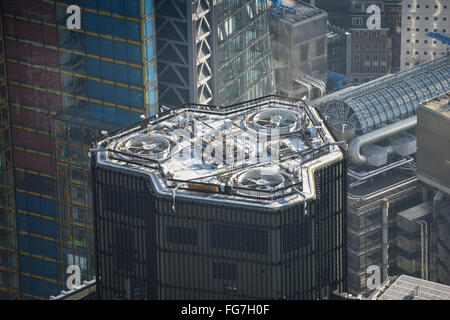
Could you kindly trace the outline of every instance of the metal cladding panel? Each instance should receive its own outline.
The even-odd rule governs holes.
[[[153,192],[148,177],[123,170],[93,165],[94,205],[94,216],[96,236],[97,274],[97,290],[101,299],[125,298],[170,299],[314,299],[323,297],[324,289],[343,291],[347,289],[346,234],[346,176],[345,159],[318,170],[315,175],[317,199],[276,210],[235,205],[225,202],[220,203],[182,198],[162,197]],[[139,289],[144,288],[147,295],[132,295]]]
[[[419,177],[423,175],[441,185],[450,189],[450,165],[448,162],[450,158],[450,120],[424,108],[418,108],[418,115],[417,138],[417,167]]]
[[[156,299],[156,255],[154,198],[142,177],[134,176],[115,171],[92,167],[95,241],[97,291],[99,299]]]

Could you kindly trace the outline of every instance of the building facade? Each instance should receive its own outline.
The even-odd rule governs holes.
[[[387,22],[389,29],[390,33],[390,37],[392,40],[392,73],[400,71],[401,54],[402,20],[402,1],[396,0],[389,1],[384,1],[384,8],[386,15]]]
[[[423,1],[407,0],[402,2],[402,23],[401,62],[401,70],[407,69],[433,59],[439,58],[446,55],[447,45],[433,38],[426,36],[427,32],[437,32],[448,33],[450,29],[450,3],[447,1],[439,1],[427,0]]]
[[[1,1],[2,83],[2,105],[4,126],[2,130],[2,202],[0,224],[0,294],[2,298],[21,299],[45,299],[65,288],[67,265],[76,264],[81,268],[83,280],[91,280],[92,264],[87,253],[92,236],[90,195],[88,190],[87,151],[91,142],[99,136],[101,130],[108,130],[137,121],[142,114],[155,115],[157,98],[154,32],[153,1],[18,1]],[[81,10],[81,29],[68,30],[66,23],[69,16],[66,12],[69,5],[78,5]]]
[[[431,217],[424,219],[420,205],[431,200],[429,195],[424,193],[423,185],[416,177],[416,160],[418,168],[421,160],[417,151],[417,141],[415,129],[417,122],[417,110],[420,104],[448,92],[450,81],[448,74],[449,57],[443,57],[408,70],[384,77],[359,86],[346,88],[313,102],[327,120],[338,140],[345,140],[349,143],[348,156],[349,160],[348,171],[348,262],[349,292],[359,294],[366,294],[370,292],[367,282],[370,266],[374,265],[379,266],[383,281],[390,275],[398,275],[409,272],[413,275],[421,275],[421,263],[425,263],[425,255],[422,259],[420,234],[426,232],[415,220],[423,220],[433,221]],[[442,171],[437,166],[433,166],[438,172]],[[431,162],[430,157],[427,153],[426,159]],[[414,228],[409,228],[408,224],[413,224]],[[439,152],[447,149],[441,147]]]
[[[187,1],[163,0],[155,3],[155,10],[158,63],[159,103],[171,107],[186,103],[194,103],[220,105],[227,105],[275,93],[275,83],[271,53],[267,6],[265,1],[242,0],[244,1],[224,0],[220,1],[204,0]]]
[[[346,291],[346,261],[345,158],[315,111],[302,102],[274,96],[269,96],[229,107],[211,107],[190,105],[167,112],[156,121],[140,123],[126,132],[99,141],[96,156],[92,157],[95,233],[97,294],[100,299],[322,299],[334,291]],[[270,161],[263,153],[270,150]],[[283,135],[271,135],[278,129]],[[177,138],[180,132],[185,132],[182,139]],[[192,157],[198,151],[200,156]]]
[[[270,8],[270,25],[277,93],[283,96],[300,99],[305,96],[311,100],[323,96],[326,92],[327,70],[327,13],[324,11],[315,7],[299,1],[292,1],[289,6],[290,10],[279,11],[275,5]]]

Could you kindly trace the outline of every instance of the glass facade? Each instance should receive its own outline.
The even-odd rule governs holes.
[[[105,0],[35,1],[18,0],[14,1],[2,1],[0,76],[1,104],[0,150],[1,154],[0,207],[0,298],[47,299],[65,289],[66,269],[69,264],[80,265],[83,280],[92,278],[93,264],[88,254],[92,234],[90,200],[88,189],[87,152],[91,142],[103,130],[126,125],[139,120],[141,113],[149,117],[155,115],[157,98],[154,32],[153,0],[109,1]],[[79,5],[81,9],[81,30],[67,30],[67,5]]]
[[[217,24],[217,50],[218,68],[217,77],[218,99],[217,104],[224,106],[264,96],[275,92],[275,84],[271,54],[269,25],[265,2],[256,0],[237,1],[233,0],[216,1],[214,9],[214,18]]]

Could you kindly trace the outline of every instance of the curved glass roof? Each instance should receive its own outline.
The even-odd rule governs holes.
[[[391,75],[386,76],[356,87],[350,87],[319,99],[315,105],[323,115],[328,117],[328,122],[336,129],[340,128],[344,123],[348,129],[355,129],[356,135],[364,134],[392,123],[415,115],[420,103],[447,92],[450,87],[450,58],[448,56],[430,61],[414,68]]]

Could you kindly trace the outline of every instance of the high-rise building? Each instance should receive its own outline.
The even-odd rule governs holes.
[[[92,141],[98,138],[101,130],[110,130],[138,121],[141,114],[152,115],[156,112],[156,78],[153,4],[152,0],[110,1],[48,1],[2,0],[1,5],[1,95],[2,123],[0,146],[1,150],[0,211],[0,298],[45,299],[65,288],[67,265],[75,264],[81,267],[82,280],[91,280],[93,262],[90,258],[92,239],[92,222],[87,152]],[[67,19],[72,15],[67,13],[68,5],[78,5],[81,10],[81,29],[68,30]]]
[[[365,294],[371,291],[367,285],[368,267],[374,265],[379,266],[383,281],[390,275],[399,275],[409,271],[420,276],[420,270],[407,267],[403,260],[419,253],[412,245],[409,255],[406,246],[397,242],[398,235],[406,240],[420,236],[420,226],[414,221],[420,219],[425,208],[415,207],[427,200],[421,183],[416,176],[416,141],[415,128],[417,124],[417,109],[421,103],[448,92],[450,85],[448,73],[449,57],[443,57],[409,70],[384,77],[356,87],[349,87],[312,102],[326,119],[338,140],[345,140],[349,143],[348,156],[348,197],[347,201],[348,215],[348,262],[349,292],[359,294]],[[414,229],[408,229],[407,222],[417,225]],[[397,223],[400,215],[404,221]],[[421,263],[420,253],[417,262]]]
[[[117,134],[111,135],[100,141],[92,154],[93,200],[94,205],[97,295],[101,299],[320,299],[335,291],[346,291],[346,229],[345,190],[346,162],[342,152],[314,109],[303,102],[270,96],[227,107],[189,105],[164,113],[155,121],[143,121]]]
[[[205,0],[186,1],[162,0],[155,3],[156,32],[158,56],[158,81],[159,103],[168,106],[175,106],[185,103],[194,103],[220,105],[224,106],[275,93],[275,83],[271,53],[268,15],[265,1],[245,0],[223,0],[219,1]]]
[[[425,102],[418,108],[418,118],[417,137],[418,141],[417,162],[417,178],[424,183],[428,192],[430,195],[429,200],[431,204],[430,225],[429,223],[430,245],[430,279],[450,286],[450,173],[448,160],[450,157],[450,143],[448,138],[450,135],[450,110],[449,103],[450,93],[448,90],[445,94]]]
[[[341,89],[346,81],[348,73],[350,75],[351,61],[351,34],[336,26],[328,24],[328,31],[327,35],[328,41],[328,49],[327,58],[328,68],[327,91],[329,92],[337,89]]]
[[[449,1],[445,1],[425,0],[421,1],[411,0],[405,0],[402,2],[401,59],[401,70],[407,69],[433,59],[439,58],[446,55],[447,45],[433,38],[426,36],[427,32],[439,32],[448,33],[450,29],[450,5]]]
[[[270,27],[275,73],[277,93],[283,96],[301,99],[305,95],[311,100],[322,96],[326,93],[327,69],[327,13],[324,11],[315,7],[299,1],[285,1],[289,9],[281,9],[274,5],[270,8]]]

